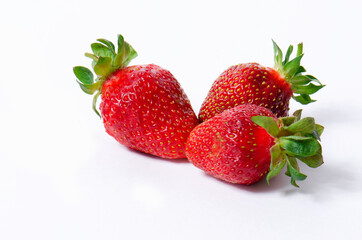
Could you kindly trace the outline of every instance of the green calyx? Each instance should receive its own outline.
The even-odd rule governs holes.
[[[301,60],[303,56],[303,43],[298,44],[296,58],[289,60],[291,55],[293,51],[293,47],[294,46],[290,45],[287,51],[283,61],[283,54],[281,50],[277,44],[273,40],[274,54],[274,61],[275,65],[274,67],[282,76],[290,84],[293,91],[293,98],[297,101],[302,104],[308,104],[316,101],[311,99],[310,95],[316,92],[325,86],[320,83],[318,79],[311,75],[305,75],[306,69],[300,65]]]
[[[85,56],[90,58],[93,60],[92,63],[93,70],[97,77],[95,79],[91,70],[85,67],[79,66],[74,67],[73,71],[82,90],[86,93],[92,95],[96,93],[93,99],[93,108],[99,117],[100,115],[98,111],[96,105],[97,100],[100,95],[103,84],[108,77],[114,72],[119,69],[127,67],[131,60],[137,56],[137,52],[125,41],[122,35],[118,35],[117,51],[113,43],[105,39],[97,39],[97,42],[91,44],[91,48],[93,53],[85,53]]]
[[[291,184],[296,187],[300,187],[295,182],[306,179],[306,175],[300,172],[297,160],[301,161],[310,167],[315,168],[323,164],[322,148],[320,142],[320,137],[325,127],[315,123],[314,118],[308,117],[301,119],[301,110],[297,110],[292,116],[279,118],[277,122],[274,118],[263,116],[255,116],[251,118],[254,123],[264,128],[272,136],[276,139],[275,145],[270,149],[271,159],[270,170],[266,178],[268,185],[271,178],[279,174],[286,164],[287,168],[285,174],[291,178]]]

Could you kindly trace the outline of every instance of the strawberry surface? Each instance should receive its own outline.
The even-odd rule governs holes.
[[[124,39],[122,35],[118,35],[117,50],[112,42],[105,39],[97,39],[97,43],[90,44],[93,52],[84,54],[93,60],[92,67],[97,76],[95,79],[91,70],[80,65],[73,68],[81,89],[88,94],[95,94],[93,100],[93,109],[102,118],[107,133],[113,137],[119,142],[130,148],[160,157],[172,159],[185,158],[185,144],[190,131],[198,124],[198,120],[185,93],[176,79],[170,72],[154,64],[144,65],[128,66],[131,60],[137,56],[136,51]],[[97,100],[100,95],[102,100],[99,106],[101,114],[97,108]]]
[[[315,93],[324,86],[313,75],[305,75],[306,70],[300,63],[303,53],[303,45],[299,44],[296,58],[289,61],[290,56],[293,50],[293,46],[289,47],[284,60],[282,52],[273,40],[274,48],[274,60],[275,64],[274,68],[264,67],[257,63],[246,63],[233,66],[224,71],[214,82],[206,98],[203,103],[199,112],[199,119],[202,122],[226,110],[242,104],[255,104],[269,109],[278,117],[288,116],[289,102],[292,97],[302,104],[308,104],[315,101],[311,99],[309,95]]]
[[[185,158],[185,144],[190,131],[199,123],[187,97],[178,82],[170,72],[156,65],[151,64],[146,65],[131,66],[117,71],[107,79],[103,86],[101,97],[102,101],[100,108],[105,128],[107,132],[122,144],[134,149],[165,158]]]
[[[254,104],[268,108],[278,117],[287,115],[288,111],[289,100],[292,96],[293,92],[289,83],[284,80],[278,72],[271,68],[264,67],[257,63],[247,63],[233,66],[229,68],[220,75],[213,84],[205,100],[202,105],[199,115],[200,120],[204,121],[226,110],[242,104]]]
[[[297,110],[292,116],[284,117],[277,119],[273,113],[268,109],[254,104],[243,104],[227,110],[207,120],[199,125],[191,132],[186,145],[186,156],[195,166],[203,170],[210,175],[228,182],[247,185],[253,184],[261,179],[266,175],[266,179],[269,185],[269,180],[280,173],[286,164],[287,168],[285,174],[291,178],[291,185],[299,187],[296,182],[306,179],[307,176],[300,172],[299,166],[297,160],[301,161],[310,167],[315,168],[323,164],[322,148],[319,142],[324,127],[315,123],[314,118],[308,117],[301,119],[301,110]]]
[[[251,119],[252,116],[269,116],[275,118],[272,112],[265,108],[255,105],[241,105],[228,110],[204,122],[195,128],[189,136],[186,148],[186,154],[189,160],[197,167],[215,177],[223,180],[229,182],[248,185],[259,181],[268,171],[270,164],[270,149],[275,143],[275,139],[263,128],[255,124]]]

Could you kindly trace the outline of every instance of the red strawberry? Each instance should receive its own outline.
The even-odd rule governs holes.
[[[263,107],[251,104],[246,104],[227,110],[220,114],[198,125],[191,133],[188,139],[186,147],[186,156],[195,166],[203,170],[210,175],[228,182],[249,185],[259,181],[269,171],[267,178],[268,184],[270,178],[278,174],[286,163],[287,167],[286,174],[291,177],[291,182],[294,186],[298,186],[295,181],[298,180],[303,180],[307,177],[299,172],[299,168],[297,162],[297,158],[311,167],[319,167],[323,162],[321,151],[321,147],[318,141],[319,137],[323,130],[323,127],[314,123],[314,119],[309,117],[300,119],[301,111],[297,111],[294,116],[277,119],[271,111]]]
[[[289,62],[289,58],[293,50],[293,45],[288,48],[284,61],[282,61],[283,56],[282,51],[273,40],[274,48],[274,58],[275,64],[274,68],[264,67],[257,63],[249,63],[236,65],[229,68],[220,75],[213,84],[207,96],[202,105],[199,115],[200,121],[204,121],[222,112],[227,109],[243,104],[254,104],[268,108],[278,117],[287,116],[289,108],[289,101],[292,97],[297,101],[303,104],[307,104],[313,102],[309,95],[315,93],[324,86],[314,77],[310,75],[304,75],[305,69],[299,64],[303,55],[302,50],[303,46],[301,42],[298,46],[297,56]],[[310,82],[316,82],[316,85]]]
[[[99,114],[96,107],[97,97],[101,95],[100,111],[106,131],[119,142],[130,148],[161,157],[170,159],[185,158],[185,146],[187,138],[192,129],[199,123],[186,95],[178,82],[170,72],[156,65],[151,64],[145,65],[127,66],[131,60],[137,56],[135,50],[119,34],[117,53],[113,44],[107,40],[101,39],[91,45],[93,54],[87,53],[85,54],[93,60],[93,68],[98,77],[94,82],[92,73],[89,69],[82,67],[75,67],[74,72],[82,89],[87,93],[92,94],[96,93],[93,102],[93,109]]]

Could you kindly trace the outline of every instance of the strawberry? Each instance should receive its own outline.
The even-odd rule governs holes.
[[[315,124],[314,119],[310,117],[300,119],[301,114],[301,110],[295,112],[293,116],[281,118],[277,119],[275,115],[268,109],[252,104],[245,104],[226,110],[222,113],[200,124],[191,132],[186,145],[186,156],[194,165],[212,176],[228,182],[239,184],[249,185],[259,181],[267,174],[267,182],[279,173],[286,164],[287,166],[286,175],[291,176],[291,183],[298,187],[295,180],[303,180],[307,177],[300,172],[297,160],[298,159],[311,167],[318,167],[324,162],[321,153],[321,146],[318,141],[323,129],[322,125]]]
[[[82,90],[90,95],[96,93],[93,99],[93,109],[102,118],[106,132],[122,144],[130,148],[160,157],[172,159],[185,158],[185,146],[187,138],[192,129],[198,124],[198,120],[185,93],[176,79],[170,72],[154,64],[144,65],[127,66],[137,55],[136,51],[119,34],[118,39],[118,51],[110,41],[103,39],[99,39],[91,45],[93,53],[86,53],[93,61],[93,69],[97,76],[95,80],[92,72],[87,68],[78,66],[73,69]],[[97,98],[101,95],[102,101],[99,106],[100,114],[97,109]]]
[[[297,101],[303,104],[307,104],[316,101],[311,99],[309,95],[315,93],[324,86],[312,75],[304,75],[306,69],[299,64],[303,55],[303,43],[298,44],[297,56],[289,62],[290,56],[293,50],[293,45],[289,46],[283,62],[283,54],[277,44],[273,41],[274,47],[274,60],[275,64],[274,68],[264,67],[257,63],[246,63],[233,66],[224,71],[215,81],[201,107],[199,114],[199,118],[201,122],[206,120],[228,109],[241,104],[254,104],[268,108],[278,117],[282,117],[288,115],[289,105],[289,101],[292,97]]]

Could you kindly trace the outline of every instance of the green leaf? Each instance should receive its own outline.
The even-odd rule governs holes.
[[[291,175],[288,169],[288,167],[285,173],[286,176],[291,177]]]
[[[324,163],[323,161],[323,157],[320,149],[315,155],[308,157],[299,157],[299,160],[303,162],[308,166],[312,168],[316,168],[320,166]]]
[[[288,161],[287,166],[288,170],[292,178],[293,179],[299,181],[305,180],[307,177],[307,176],[299,172],[299,170],[294,168],[291,164],[290,165]]]
[[[305,94],[309,95],[314,93],[318,91],[319,90],[325,86],[323,85],[315,85],[312,83],[309,84],[305,86],[296,85],[292,85],[292,89],[294,92],[295,93],[301,94]]]
[[[286,127],[290,125],[296,121],[296,117],[281,117],[283,118],[279,118],[279,119],[284,127]]]
[[[321,140],[320,137],[320,136],[316,130],[315,128],[314,128],[312,133],[310,134],[305,134],[305,136],[309,136],[314,138],[319,141]]]
[[[98,39],[96,40],[106,45],[114,54],[114,55],[116,54],[115,47],[113,43],[105,39]]]
[[[295,115],[296,121],[299,121],[301,118],[302,113],[302,109],[300,109],[296,110],[293,114],[294,117]]]
[[[324,127],[323,126],[319,124],[315,124],[315,128],[319,136],[321,136],[324,130]]]
[[[118,47],[117,54],[115,58],[115,64],[122,67],[127,66],[124,64],[130,52],[130,45],[124,41],[124,39],[122,35],[118,35]]]
[[[277,122],[274,118],[265,116],[253,116],[251,119],[253,122],[262,127],[272,136],[275,137],[277,136],[279,132],[279,128]]]
[[[287,52],[286,53],[285,58],[283,62],[283,66],[284,65],[289,61],[290,56],[293,51],[293,47],[291,44],[288,48]]]
[[[287,156],[286,158],[289,166],[290,164],[292,168],[293,167],[295,170],[299,171],[299,168],[296,158],[292,156]]]
[[[92,59],[94,61],[98,61],[98,57],[93,54],[89,53],[85,53],[85,56]]]
[[[305,75],[298,75],[300,76],[296,76],[291,79],[290,80],[291,84],[294,85],[305,85],[311,82],[313,80],[309,78]]]
[[[295,179],[293,178],[291,178],[291,184],[296,187],[299,188],[299,185],[297,185]]]
[[[295,180],[300,181],[305,180],[307,176],[301,173],[300,174],[299,167],[295,158],[293,157],[287,157],[287,170],[286,175],[291,177],[291,184],[296,187],[300,187],[296,184]]]
[[[269,186],[269,180],[273,177],[279,174],[279,173],[283,168],[286,162],[286,160],[284,157],[284,155],[278,143],[270,149],[271,155],[271,159],[270,170],[266,178],[268,184]]]
[[[123,36],[119,34],[118,36],[118,40],[117,42],[118,46],[118,50],[117,52],[118,54],[124,51],[124,47],[125,43]]]
[[[298,71],[299,70],[301,58],[304,56],[302,55],[295,57],[294,59],[289,62],[285,64],[284,69],[285,74],[291,79]]]
[[[287,127],[285,127],[285,129],[291,132],[296,133],[308,134],[312,134],[315,129],[315,122],[314,118],[310,117],[306,117],[294,123]]]
[[[288,136],[284,137],[280,137],[279,140],[280,146],[284,149],[288,155],[300,157],[308,157],[313,155],[317,153],[317,152],[320,148],[320,145],[317,140],[311,137],[293,136]]]
[[[137,53],[130,44],[129,46],[128,44],[128,47],[129,51],[128,56],[124,62],[123,64],[124,66],[128,66],[128,65],[131,61],[132,60],[137,57],[138,54]]]
[[[115,62],[120,66],[125,67],[129,64],[131,60],[135,58],[137,55],[137,53],[131,45],[125,41],[122,35],[118,35],[118,49]]]
[[[283,160],[278,163],[278,164],[273,167],[275,168],[270,169],[269,174],[268,172],[266,179],[269,186],[270,184],[270,179],[278,175],[283,168],[284,168],[286,161],[284,158]]]
[[[299,95],[293,95],[293,99],[294,99],[298,102],[304,105],[308,104],[312,102],[315,102],[315,100],[311,99],[309,95],[307,94],[301,94]]]
[[[324,86],[320,83],[318,79],[311,75],[303,75],[307,71],[304,67],[300,65],[302,57],[304,56],[303,51],[303,43],[298,44],[297,54],[295,58],[291,60],[289,60],[293,47],[289,46],[286,54],[285,59],[281,65],[279,59],[281,55],[281,51],[273,40],[275,68],[284,78],[287,82],[291,84],[292,89],[294,93],[292,98],[294,99],[302,104],[308,104],[316,101],[312,100],[309,95],[316,92]],[[317,83],[319,85],[312,84],[311,82]]]
[[[282,62],[283,56],[283,54],[281,50],[278,45],[273,41],[275,40],[272,40],[273,44],[274,52],[274,61],[276,66],[281,66],[279,67],[283,66]]]
[[[82,67],[74,67],[73,71],[77,77],[77,81],[80,86],[82,90],[88,94],[92,94],[96,93],[93,99],[93,108],[97,115],[101,116],[97,109],[97,100],[101,93],[100,91],[105,80],[111,73],[118,69],[121,69],[127,66],[131,60],[137,56],[136,51],[126,42],[124,40],[123,36],[119,35],[117,40],[118,46],[117,52],[113,43],[105,39],[97,39],[98,42],[91,44],[91,46],[93,53],[85,53],[85,56],[92,59],[92,66],[97,78],[95,81],[93,74],[89,69]]]
[[[87,68],[81,66],[77,66],[73,68],[73,71],[79,81],[84,84],[92,84],[94,81],[93,73]]]
[[[98,58],[97,60],[93,60],[91,64],[93,69],[95,68],[93,67],[97,64],[98,60]]]
[[[270,148],[271,160],[271,168],[273,168],[280,163],[283,158],[283,154],[279,144],[276,144]]]
[[[101,91],[98,91],[93,98],[92,107],[96,114],[101,118],[101,116],[97,109],[97,100],[101,93]]]
[[[115,53],[108,47],[102,44],[98,43],[94,43],[90,45],[92,46],[91,47],[93,52],[96,56],[102,57],[106,57],[113,58],[115,55]]]
[[[306,70],[303,66],[299,66],[299,67],[294,76],[300,75],[302,73],[306,72]]]
[[[102,82],[100,81],[96,82],[92,84],[85,84],[79,81],[78,82],[82,90],[86,93],[91,95],[95,92],[101,88],[102,84]]]
[[[313,132],[309,134],[311,136],[320,141],[321,140],[320,137],[323,132],[324,128],[322,125],[316,124],[314,126]]]
[[[107,57],[100,57],[98,61],[94,67],[94,69],[95,73],[99,76],[107,77],[107,76],[111,71],[112,65],[111,67],[111,62],[112,62],[111,58]]]
[[[299,43],[297,47],[297,56],[301,56],[303,53],[303,43]]]
[[[320,85],[322,85],[320,81],[315,77],[311,75],[304,75],[310,79],[312,80],[310,81],[313,81],[319,84]]]

